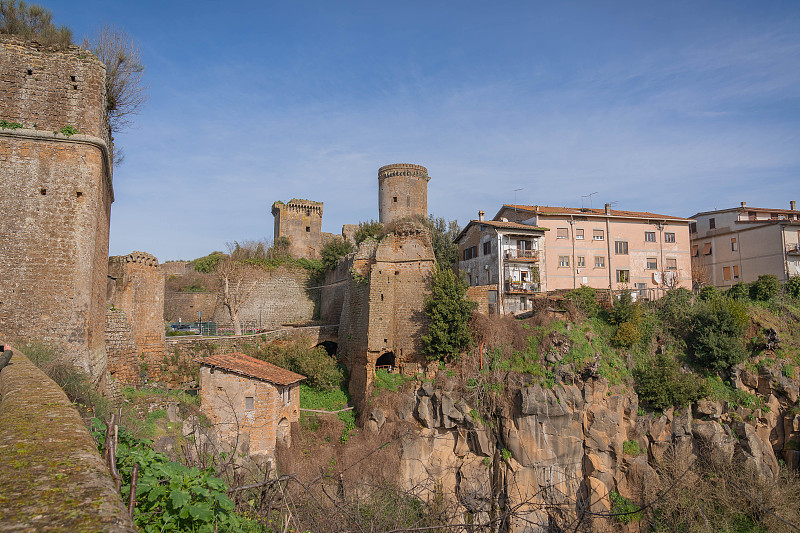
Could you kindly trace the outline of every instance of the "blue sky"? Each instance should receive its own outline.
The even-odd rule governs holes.
[[[110,254],[149,251],[162,260],[196,258],[235,240],[272,238],[271,202],[295,197],[324,201],[323,230],[339,234],[342,224],[377,218],[377,168],[398,161],[425,165],[430,172],[428,211],[464,224],[482,209],[492,216],[503,202],[524,204],[579,206],[589,192],[595,207],[614,201],[617,208],[684,216],[745,201],[752,206],[785,207],[800,195],[800,2],[467,2],[354,2],[310,1],[216,2],[44,1],[57,22],[72,27],[78,41],[108,22],[122,27],[139,41],[147,68],[150,100],[129,130],[116,137],[127,158],[116,170]]]

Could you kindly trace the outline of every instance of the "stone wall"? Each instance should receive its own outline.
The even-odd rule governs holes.
[[[83,421],[62,390],[17,350],[13,349],[14,353],[10,365],[0,371],[0,531],[45,531],[136,532],[135,528]]]
[[[172,275],[178,276],[187,274],[190,270],[189,261],[168,261],[161,264],[161,268],[163,273],[165,277]]]
[[[353,266],[353,261],[354,255],[351,254],[340,261],[334,270],[326,272],[323,286],[321,290],[320,311],[320,318],[323,323],[330,324],[339,324],[340,319],[344,303],[345,296],[349,286],[349,282],[351,277],[350,270]]]
[[[339,355],[349,368],[351,397],[357,402],[364,399],[372,381],[377,359],[390,351],[394,356],[393,368],[402,373],[412,375],[425,371],[426,359],[422,353],[421,336],[427,332],[428,319],[424,312],[424,299],[430,290],[430,282],[435,260],[429,234],[425,229],[410,223],[398,224],[396,232],[388,235],[380,242],[372,240],[365,241],[354,255],[350,282],[344,298],[340,326]]]
[[[164,320],[171,323],[175,323],[181,321],[186,323],[198,320],[198,311],[203,320],[213,319],[218,305],[218,294],[211,292],[187,292],[165,291]]]
[[[43,50],[0,35],[0,119],[22,123],[23,129],[0,129],[0,314],[0,331],[3,335],[30,338],[61,346],[101,387],[107,364],[105,349],[105,301],[110,210],[113,197],[111,166],[105,117],[105,69],[93,55],[74,46],[61,53]],[[81,134],[69,137],[52,132],[68,125],[77,128]]]
[[[323,203],[307,200],[292,199],[286,205],[282,202],[274,202],[272,208],[272,213],[274,217],[274,238],[288,237],[290,241],[289,253],[295,258],[301,258],[318,259],[324,242],[321,228],[323,209]]]
[[[379,189],[378,193],[379,207],[379,221],[385,225],[404,218],[420,216],[424,218],[428,218],[427,203],[427,184],[430,179],[424,166],[411,164],[394,164],[381,167],[378,171]]]
[[[108,372],[110,378],[118,383],[130,384],[139,383],[139,356],[131,325],[126,314],[123,310],[109,307],[106,312],[106,348],[108,359]]]
[[[475,302],[478,304],[476,311],[483,314],[493,314],[492,311],[496,310],[496,304],[490,309],[489,292],[493,291],[497,293],[498,288],[497,284],[492,284],[490,285],[483,285],[471,286],[467,288],[466,298]]]
[[[107,301],[113,307],[124,311],[130,323],[137,356],[150,367],[161,363],[165,355],[164,300],[164,277],[157,259],[152,255],[142,252],[133,252],[125,256],[112,256],[108,261]],[[124,372],[116,378],[123,383],[138,383],[138,372]],[[127,362],[120,362],[125,367]]]

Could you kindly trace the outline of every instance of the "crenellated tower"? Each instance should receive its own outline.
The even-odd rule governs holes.
[[[379,192],[379,221],[384,224],[388,224],[399,219],[416,216],[427,218],[427,184],[430,179],[426,167],[418,165],[401,163],[383,166],[378,170]]]

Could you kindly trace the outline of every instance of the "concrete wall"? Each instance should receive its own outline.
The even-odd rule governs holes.
[[[430,179],[424,166],[411,164],[394,164],[381,167],[378,171],[379,188],[378,192],[379,214],[379,221],[385,225],[400,219],[417,216],[428,218],[427,203],[427,184]]]
[[[106,371],[105,334],[105,302],[110,208],[113,201],[110,155],[104,139],[108,139],[105,117],[105,68],[93,55],[76,47],[60,52],[44,51],[0,35],[0,119],[24,124],[21,130],[0,130],[0,321],[0,333],[6,336],[26,337],[60,345],[73,356],[75,364],[89,373],[99,386]],[[51,133],[67,125],[76,127],[82,134],[69,137]]]
[[[287,428],[299,419],[299,385],[295,384],[289,386],[289,404],[284,404],[281,395],[282,387],[218,368],[213,369],[207,366],[200,366],[200,387],[201,409],[211,420],[220,438],[233,445],[237,445],[242,454],[273,456],[276,445],[278,426]],[[254,409],[246,410],[245,397],[254,397]]]
[[[17,350],[13,349],[12,363],[0,372],[0,531],[49,531],[136,532],[111,478],[83,421],[62,390]]]
[[[149,366],[160,364],[165,354],[165,331],[163,319],[164,311],[164,277],[157,259],[152,255],[142,252],[133,252],[125,256],[115,256],[108,259],[107,304],[124,311],[130,323],[138,357]],[[138,383],[138,375],[125,371],[117,377],[123,383]],[[124,361],[122,366],[127,368],[128,362]]]
[[[274,238],[288,237],[291,241],[289,252],[293,258],[301,258],[318,259],[324,242],[321,226],[323,211],[323,203],[307,200],[292,199],[286,205],[282,202],[274,202],[272,208],[272,213],[274,217]]]

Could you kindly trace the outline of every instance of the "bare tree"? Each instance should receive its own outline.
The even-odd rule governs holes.
[[[699,257],[693,257],[691,261],[692,275],[692,283],[693,289],[698,289],[711,284],[711,276],[710,267]]]
[[[148,98],[147,87],[143,79],[144,67],[138,45],[124,30],[110,25],[106,26],[100,30],[92,41],[84,40],[83,47],[90,49],[107,67],[107,111],[110,129],[113,134],[129,126],[132,115],[138,114]]]
[[[239,314],[242,305],[250,296],[256,284],[253,274],[254,267],[243,263],[229,255],[218,264],[215,271],[218,283],[218,294],[223,307],[229,312],[234,329],[234,335],[242,335],[242,329]]]

